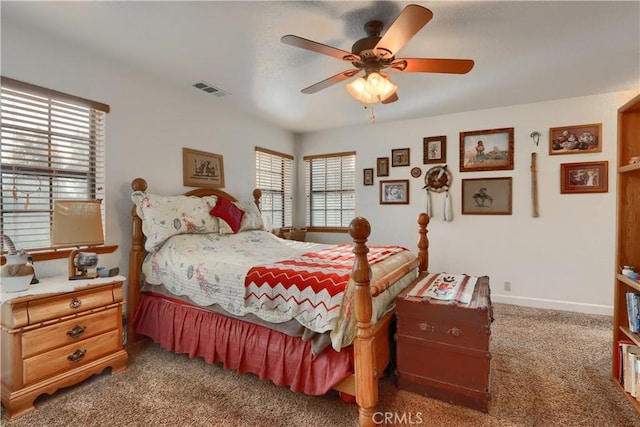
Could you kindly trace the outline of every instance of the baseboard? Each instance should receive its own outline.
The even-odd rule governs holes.
[[[613,315],[613,307],[611,306],[591,304],[545,299],[512,296],[501,294],[496,294],[492,293],[491,298],[492,302],[497,303],[502,303],[522,306],[558,310],[571,311],[590,314]]]

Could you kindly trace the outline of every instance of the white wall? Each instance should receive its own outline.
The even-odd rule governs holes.
[[[423,165],[423,137],[447,135],[447,163],[453,174],[454,183],[450,193],[453,201],[454,221],[443,222],[444,195],[432,194],[433,217],[429,225],[430,253],[430,270],[490,276],[493,301],[524,305],[608,314],[612,314],[613,296],[612,286],[614,267],[617,122],[617,109],[635,94],[629,92],[607,94],[388,123],[369,124],[364,111],[362,126],[315,133],[304,136],[297,148],[298,166],[303,171],[302,156],[307,155],[353,150],[357,151],[357,215],[366,217],[373,227],[369,242],[375,244],[400,244],[417,251],[417,215],[426,209],[424,173],[431,165]],[[459,172],[459,132],[501,128],[514,127],[515,147],[514,171]],[[513,177],[513,215],[461,215],[461,179],[481,177]],[[592,154],[548,155],[549,127],[602,122],[602,152]],[[609,161],[609,191],[605,194],[560,194],[560,163]],[[410,147],[411,167],[390,167],[390,177],[375,178],[374,186],[362,186],[362,168],[375,168],[377,157],[391,157],[391,149]],[[380,179],[410,179],[410,205],[379,205],[379,183]],[[538,153],[538,177],[540,217],[532,218],[530,159],[533,151]],[[309,238],[329,242],[347,241],[349,235],[313,233]],[[298,198],[298,224],[304,223],[304,199]],[[413,179],[409,172],[414,165],[422,168],[423,176]],[[529,133],[536,130],[542,133],[538,147],[533,143]],[[384,116],[385,105],[376,110],[377,117]],[[512,291],[504,291],[504,282],[511,282]]]
[[[124,68],[79,46],[61,41],[35,30],[3,23],[2,32],[2,75],[26,82],[110,105],[111,111],[107,118],[106,173],[106,242],[120,246],[114,254],[100,256],[100,265],[120,267],[122,274],[127,275],[131,224],[130,182],[137,177],[144,177],[150,184],[149,191],[161,194],[178,194],[189,189],[182,186],[182,148],[186,147],[221,154],[224,160],[225,190],[244,200],[252,200],[252,192],[255,186],[255,164],[254,149],[256,145],[294,155],[294,139],[291,133],[252,119],[228,108],[225,99],[209,95],[190,86],[192,82],[185,82],[185,88],[172,88],[135,70]],[[67,273],[66,259],[36,263],[36,273],[42,277]]]

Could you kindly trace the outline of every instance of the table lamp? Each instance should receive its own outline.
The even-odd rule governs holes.
[[[71,250],[69,257],[69,280],[89,279],[97,277],[95,273],[89,273],[88,270],[97,266],[98,262],[97,253],[80,252],[80,246],[91,246],[104,244],[104,239],[101,214],[101,202],[97,200],[55,200],[54,205],[51,236],[51,242],[53,246],[77,246]]]

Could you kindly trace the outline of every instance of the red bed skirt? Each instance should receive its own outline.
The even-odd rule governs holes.
[[[149,337],[165,349],[177,353],[185,353],[192,357],[202,357],[209,364],[221,362],[225,369],[234,369],[241,373],[253,373],[261,379],[267,379],[281,386],[287,386],[293,391],[313,395],[323,395],[342,379],[354,372],[353,353],[353,345],[338,352],[330,347],[313,357],[311,343],[261,326],[209,312],[181,301],[173,300],[157,294],[143,294],[133,324],[137,333]]]

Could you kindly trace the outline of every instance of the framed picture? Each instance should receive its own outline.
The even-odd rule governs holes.
[[[580,193],[604,193],[608,192],[608,161],[596,161],[592,162],[570,163],[561,164],[561,194]]]
[[[374,185],[373,168],[366,168],[364,169],[363,170],[363,185],[368,186]]]
[[[505,178],[489,178],[467,179],[462,179],[462,214],[477,215],[512,215],[512,177]]]
[[[460,172],[480,171],[503,170],[514,170],[514,128],[504,128],[498,129],[464,132],[460,132]]]
[[[224,179],[223,156],[221,155],[195,150],[187,148],[183,148],[183,185],[194,187],[224,187]]]
[[[409,180],[388,180],[386,181],[380,181],[380,204],[409,204]]]
[[[379,157],[381,158],[377,158],[377,170],[376,175],[379,177],[389,176],[389,158],[387,157]]]
[[[411,176],[414,178],[419,178],[422,174],[422,169],[419,167],[413,167],[410,172]]]
[[[410,166],[410,148],[404,148],[402,149],[392,149],[392,167],[403,166]]]
[[[437,136],[433,137],[425,137],[423,140],[423,164],[446,163],[446,136]]]
[[[591,124],[550,128],[549,137],[549,155],[564,154],[572,154],[595,153],[602,151],[601,139],[602,123]]]

